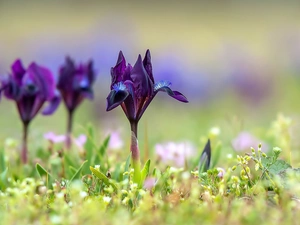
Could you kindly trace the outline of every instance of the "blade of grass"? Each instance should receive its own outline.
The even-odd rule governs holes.
[[[71,183],[73,180],[78,179],[81,171],[85,163],[89,161],[86,161],[88,160],[84,161],[81,165],[77,170],[76,172],[70,180],[69,182]]]
[[[130,153],[126,160],[124,171],[124,173],[127,172],[129,172],[129,168],[131,159],[131,155]],[[129,175],[127,173],[125,176],[124,174],[123,180],[129,179]]]
[[[143,168],[141,171],[141,178],[139,186],[141,188],[143,185],[145,180],[149,173],[151,160],[149,159],[148,159]]]
[[[116,193],[117,191],[117,186],[113,183],[101,172],[92,167],[90,167],[91,172],[99,179],[105,184],[108,186],[110,186],[111,185],[115,191]]]
[[[51,183],[53,182],[49,182],[52,180],[52,177],[50,173],[38,163],[36,165],[36,169],[42,179],[43,178],[45,177],[46,179],[46,186],[49,188],[51,188]]]

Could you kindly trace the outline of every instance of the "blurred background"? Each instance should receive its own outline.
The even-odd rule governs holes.
[[[201,150],[208,131],[212,127],[220,127],[220,138],[230,148],[233,139],[242,131],[247,131],[268,142],[268,130],[280,112],[293,119],[293,151],[299,152],[298,136],[300,129],[299,122],[300,105],[299,101],[300,89],[300,1],[223,1],[144,1],[134,2],[118,1],[34,1],[0,0],[0,75],[9,74],[12,62],[17,58],[21,58],[26,66],[33,61],[50,68],[55,75],[67,55],[83,62],[93,58],[98,75],[94,88],[96,96],[93,102],[85,101],[76,113],[75,135],[84,133],[86,124],[91,122],[99,131],[100,139],[108,132],[119,131],[125,140],[129,140],[129,125],[120,107],[106,113],[106,98],[109,92],[110,82],[110,68],[115,65],[119,51],[122,50],[128,63],[134,64],[139,53],[144,55],[147,48],[151,50],[154,75],[156,80],[171,80],[173,89],[182,92],[191,102],[187,104],[180,103],[162,93],[157,96],[144,115],[140,123],[139,132],[140,146],[152,149],[156,143],[167,141],[190,141]],[[21,126],[14,103],[2,98],[0,105],[0,141],[2,142],[8,137],[19,139],[21,135]],[[66,125],[66,114],[62,104],[58,111],[51,117],[38,116],[31,125],[30,138],[43,140],[43,134],[50,131],[60,134],[64,133]]]

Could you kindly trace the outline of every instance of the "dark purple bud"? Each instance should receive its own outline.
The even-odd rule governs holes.
[[[58,107],[60,103],[61,99],[61,98],[58,92],[56,91],[54,97],[53,95],[52,99],[50,99],[47,108],[46,106],[42,112],[43,115],[49,115],[53,114],[53,113]]]
[[[66,57],[65,64],[60,68],[59,75],[57,87],[60,92],[66,106],[69,111],[75,110],[78,105],[82,102],[84,98],[93,99],[93,93],[92,86],[95,80],[96,75],[93,67],[93,63],[94,62],[90,61],[86,64],[80,64],[76,66],[74,62],[70,57]]]

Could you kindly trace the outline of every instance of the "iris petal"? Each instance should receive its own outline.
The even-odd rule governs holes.
[[[83,96],[88,99],[91,100],[95,99],[94,98],[94,94],[92,89],[90,88],[86,88],[88,89],[81,90],[82,96]]]
[[[29,78],[32,79],[35,84],[41,92],[40,93],[41,97],[45,98],[45,100],[50,100],[52,99],[54,95],[55,85],[54,79],[52,73],[47,69],[43,67],[39,66],[35,63],[31,63],[27,71]]]
[[[116,91],[114,88],[110,93],[107,98],[107,107],[106,111],[109,111],[115,108],[121,104],[121,103],[125,101],[125,99],[129,96],[129,92],[126,90],[120,90]]]
[[[89,80],[90,84],[91,84],[95,81],[96,77],[96,72],[94,70],[94,66],[93,66],[94,64],[92,60],[88,61],[88,62],[86,66],[86,70],[87,76]]]
[[[58,107],[60,103],[61,99],[61,98],[58,92],[55,92],[55,93],[54,97],[50,100],[48,104],[44,109],[42,112],[43,115],[51,115]]]
[[[15,80],[18,85],[21,85],[22,83],[22,79],[24,75],[26,72],[26,70],[24,68],[20,59],[17,59],[13,64],[11,67],[12,71],[12,76],[14,80]]]
[[[6,79],[8,80],[3,81],[3,87],[4,87],[3,91],[6,98],[13,100],[18,100],[20,98],[21,94],[21,89],[19,85],[17,85],[16,81],[11,77],[10,77]]]
[[[148,49],[146,52],[143,62],[144,67],[153,83],[154,83],[154,79],[152,71],[152,67],[151,58],[150,50]]]
[[[59,75],[58,79],[57,88],[63,90],[72,90],[72,85],[70,85],[73,81],[74,74],[76,73],[76,69],[74,61],[69,57],[67,56],[65,60],[65,64],[61,67],[59,71]]]
[[[144,67],[141,56],[140,54],[133,68],[130,75],[133,82],[134,87],[137,97],[146,97],[153,94],[153,83],[150,78],[147,72]]]
[[[170,96],[177,100],[185,103],[188,103],[188,101],[186,97],[181,93],[177,91],[173,91],[173,94],[175,95]]]
[[[160,91],[166,92],[168,95],[179,101],[187,103],[188,101],[186,97],[182,94],[180,92],[171,90],[170,85],[171,87],[171,83],[166,81],[160,81],[154,85],[154,92],[156,92],[156,93]]]
[[[124,56],[122,52],[120,50],[117,62],[115,66],[116,67],[112,67],[111,70],[112,86],[113,85],[121,81],[122,81],[122,79],[126,69],[126,61]]]

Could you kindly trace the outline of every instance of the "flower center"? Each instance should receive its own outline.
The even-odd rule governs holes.
[[[161,88],[164,87],[170,87],[171,86],[171,82],[167,81],[163,81],[165,80],[161,81],[160,81],[154,85],[154,91],[156,91]]]
[[[126,86],[121,82],[117,83],[113,85],[113,89],[117,92],[119,91],[123,91],[126,90]]]

